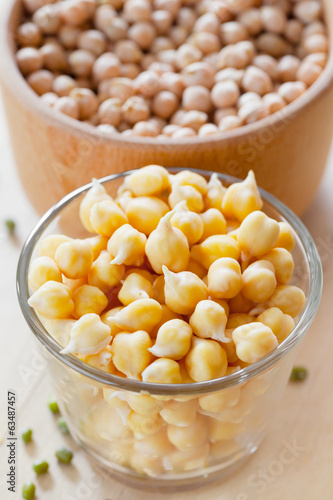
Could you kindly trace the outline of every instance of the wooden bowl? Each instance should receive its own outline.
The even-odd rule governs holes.
[[[15,47],[15,33],[22,14],[21,0],[8,1],[0,28],[0,45],[2,49],[0,68],[4,101],[14,153],[20,177],[29,198],[37,210],[42,213],[67,193],[92,179],[154,163],[169,166],[189,167],[215,170],[239,177],[244,178],[250,169],[254,170],[259,185],[273,194],[295,211],[298,215],[302,214],[311,203],[316,192],[325,167],[333,131],[333,6],[332,0],[323,0],[331,41],[329,62],[321,76],[304,95],[281,111],[260,121],[227,133],[222,137],[201,137],[173,140],[159,140],[148,138],[105,137],[99,130],[49,109],[30,88],[18,70],[14,57]]]

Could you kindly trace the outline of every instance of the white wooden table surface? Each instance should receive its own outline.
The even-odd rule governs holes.
[[[313,236],[321,254],[324,270],[324,293],[318,314],[304,342],[297,362],[309,368],[309,378],[303,383],[288,386],[279,410],[271,424],[268,434],[260,449],[240,470],[221,484],[213,485],[204,490],[166,495],[136,491],[112,480],[103,478],[89,462],[84,454],[70,438],[62,436],[56,426],[56,420],[45,405],[51,389],[45,374],[45,368],[36,349],[35,341],[24,321],[17,302],[15,287],[15,272],[21,246],[38,217],[26,198],[17,176],[1,102],[0,105],[0,322],[1,341],[0,356],[0,436],[4,441],[0,445],[0,500],[20,499],[22,483],[32,480],[36,483],[36,499],[41,500],[158,500],[168,498],[176,500],[201,500],[204,495],[211,500],[317,500],[333,500],[333,370],[332,366],[333,348],[333,173],[333,151],[318,195],[311,209],[303,219]],[[17,444],[17,493],[7,492],[6,482],[8,449],[6,445],[7,409],[7,390],[14,390],[17,395],[17,412],[18,432],[28,426],[34,428],[35,442],[25,447],[19,438]],[[72,465],[66,467],[58,465],[53,452],[63,444],[75,451]],[[44,459],[50,461],[50,473],[37,478],[31,468],[33,460]],[[17,224],[16,238],[7,237],[4,225],[5,218],[13,218]],[[288,464],[281,460],[285,448],[294,449]]]

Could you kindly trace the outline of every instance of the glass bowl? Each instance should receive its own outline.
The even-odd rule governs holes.
[[[296,243],[293,253],[296,269],[291,283],[302,288],[308,299],[292,333],[276,349],[254,364],[222,378],[201,382],[182,384],[155,384],[127,379],[98,370],[72,355],[61,355],[61,347],[48,333],[35,312],[27,303],[29,297],[28,272],[30,261],[34,258],[39,240],[49,234],[62,232],[73,237],[90,236],[82,227],[78,213],[80,202],[91,183],[66,196],[46,213],[32,231],[23,248],[18,265],[17,282],[18,297],[23,314],[47,361],[49,374],[62,411],[73,436],[101,468],[117,479],[135,487],[172,491],[197,487],[221,478],[233,471],[259,447],[272,416],[276,413],[281,396],[290,376],[299,343],[311,325],[318,308],[322,287],[322,269],[316,246],[304,225],[287,207],[267,192],[261,190],[265,213],[279,221],[288,221],[294,230]],[[114,196],[119,186],[130,172],[104,177],[101,181],[109,194]],[[225,186],[239,180],[229,176],[217,174]],[[213,172],[194,170],[207,177]],[[169,172],[176,173],[183,169],[172,168]],[[170,435],[177,447],[168,440]]]

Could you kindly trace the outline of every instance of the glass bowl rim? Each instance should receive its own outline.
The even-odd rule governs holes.
[[[27,301],[30,296],[28,282],[28,270],[33,252],[41,236],[46,229],[70,202],[92,187],[92,182],[71,192],[54,205],[44,214],[31,231],[22,249],[18,263],[17,272],[17,292],[19,304],[25,320],[39,342],[59,361],[79,373],[99,383],[118,389],[145,394],[176,396],[184,396],[196,394],[204,394],[232,387],[243,383],[268,370],[287,354],[304,336],[315,316],[320,302],[323,283],[323,275],[320,257],[312,237],[302,221],[284,204],[265,190],[259,188],[263,200],[270,205],[290,224],[297,235],[303,247],[309,268],[309,293],[306,304],[294,329],[291,333],[277,348],[257,362],[234,373],[226,376],[206,381],[181,384],[164,384],[144,382],[122,377],[104,372],[89,365],[73,355],[64,355],[60,353],[62,347],[54,340],[41,323],[35,311],[29,306]],[[182,167],[172,167],[167,169],[173,174],[185,170],[191,170],[206,177],[216,173],[221,181],[230,184],[236,182],[241,182],[241,179],[222,173],[205,170]],[[97,180],[103,184],[130,175],[134,170],[109,175]]]

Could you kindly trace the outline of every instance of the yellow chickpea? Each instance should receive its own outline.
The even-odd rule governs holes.
[[[164,304],[161,305],[162,309],[162,316],[160,321],[156,325],[149,333],[150,333],[151,338],[156,338],[158,332],[162,325],[163,325],[171,320],[177,319],[181,320],[182,316],[172,311]]]
[[[287,314],[284,314],[281,310],[276,307],[273,307],[266,310],[258,316],[256,320],[265,325],[269,327],[277,338],[278,342],[281,343],[291,332],[294,328],[295,324],[293,318]]]
[[[195,382],[200,382],[213,379],[224,376],[227,370],[228,362],[226,353],[219,343],[214,340],[201,339],[193,337],[192,346],[185,359],[185,365],[190,376]]]
[[[192,247],[191,252],[191,257],[199,262],[207,269],[217,260],[221,258],[230,258],[238,260],[240,256],[240,251],[238,243],[229,235],[221,234],[223,235],[217,234],[209,237],[201,243]]]
[[[195,335],[200,338],[209,338],[223,342],[229,342],[229,339],[226,338],[224,334],[227,321],[227,316],[223,307],[217,303],[211,300],[202,300],[197,305],[194,312],[189,319],[189,324],[192,328]]]
[[[171,192],[168,199],[169,205],[173,208],[179,203],[185,199],[188,209],[197,213],[202,211],[204,207],[203,198],[201,193],[194,187],[190,185],[184,184],[186,185],[173,184]]]
[[[165,301],[167,306],[173,311],[179,314],[191,314],[199,301],[207,299],[208,295],[207,288],[201,279],[195,274],[185,271],[178,273],[174,273],[168,270],[166,266],[163,266],[163,271],[165,279]]]
[[[263,203],[258,189],[253,171],[250,171],[246,179],[242,182],[232,184],[227,190],[223,198],[222,205],[222,211],[225,216],[229,218],[234,218],[240,221],[242,221],[251,213],[262,208]]]
[[[111,237],[116,230],[123,225],[128,223],[128,220],[125,214],[117,204],[111,200],[103,200],[96,203],[92,206],[90,213],[90,223],[92,228],[95,232],[99,234],[107,237]]]
[[[103,250],[99,256],[92,264],[90,270],[88,274],[88,284],[97,287],[103,292],[106,293],[119,283],[123,277],[125,272],[125,266],[123,265],[112,264],[111,262],[112,258],[107,250]]]
[[[210,295],[215,298],[228,299],[236,296],[240,291],[242,287],[242,282],[240,264],[234,259],[225,257],[217,260],[210,266],[208,273],[208,290]]]
[[[113,318],[109,316],[109,321],[113,321],[118,326],[129,331],[145,330],[149,333],[160,321],[162,317],[162,307],[155,299],[138,299],[121,309]]]
[[[174,360],[166,358],[159,358],[151,363],[142,373],[142,379],[144,382],[159,383],[173,383],[178,384],[182,382],[182,377],[181,377],[179,364]]]
[[[203,266],[197,261],[190,257],[188,265],[186,269],[186,270],[195,274],[201,279],[202,279],[206,276],[207,272],[206,268]]]
[[[204,444],[207,439],[207,427],[205,417],[197,413],[195,420],[190,424],[184,427],[179,427],[175,425],[168,425],[167,432],[169,439],[173,445],[177,448],[182,451],[192,447],[194,448],[199,447]]]
[[[175,212],[170,221],[172,226],[177,228],[183,232],[187,239],[190,246],[197,242],[202,237],[203,231],[203,222],[198,214],[188,209],[185,199],[176,205],[174,209]]]
[[[126,207],[126,213],[129,222],[134,228],[148,236],[155,230],[161,218],[167,214],[169,209],[168,205],[158,198],[150,196],[141,196],[129,200]]]
[[[214,208],[220,211],[222,207],[222,201],[227,189],[223,186],[216,173],[213,173],[207,185],[207,191],[204,197],[205,208],[207,209]]]
[[[92,208],[95,203],[100,202],[106,200],[112,200],[110,196],[106,192],[104,186],[97,181],[93,180],[93,185],[87,192],[82,200],[80,204],[80,212],[79,210],[80,219],[84,227],[90,232],[94,232],[93,228],[92,228],[90,220],[90,213]]]
[[[175,360],[180,360],[185,356],[191,347],[192,329],[188,323],[179,319],[173,319],[163,324],[158,331],[155,344],[149,350],[154,356],[158,357],[169,358]]]
[[[202,242],[211,236],[216,235],[221,235],[226,234],[227,230],[226,220],[223,215],[217,208],[211,208],[206,211],[200,214],[200,217],[203,223],[203,233],[200,240]]]
[[[123,305],[126,306],[136,300],[144,298],[154,298],[154,291],[152,285],[149,280],[139,274],[133,272],[126,277],[118,294],[118,298]]]
[[[190,255],[188,242],[186,236],[178,228],[171,226],[171,219],[174,213],[170,212],[163,217],[161,219],[157,227],[150,235],[147,241],[145,251],[151,265],[156,273],[161,274],[163,264],[171,270],[175,272],[183,271],[187,267]]]
[[[30,288],[35,291],[41,287],[45,282],[50,281],[62,282],[62,276],[60,271],[56,263],[52,258],[45,256],[39,257],[32,261],[30,265],[28,279]]]
[[[40,257],[45,256],[54,259],[55,257],[55,253],[58,247],[61,243],[73,241],[72,239],[65,235],[57,234],[47,235],[39,244],[38,247],[38,253]]]
[[[287,314],[294,318],[301,312],[304,306],[306,299],[304,292],[299,288],[295,286],[285,285],[278,285],[275,290],[273,294],[270,298],[267,304],[270,307],[277,307],[285,314]]]
[[[98,258],[102,251],[107,249],[108,238],[104,236],[98,235],[90,238],[86,238],[86,241],[88,241],[93,251],[93,257],[95,261]]]
[[[94,313],[100,315],[107,306],[108,304],[108,300],[106,296],[100,289],[95,286],[85,284],[78,288],[73,294],[74,310],[72,314],[74,318],[78,319],[84,315],[90,313]]]
[[[123,373],[129,378],[136,379],[140,379],[140,376],[144,369],[148,366],[152,359],[152,357],[148,349],[152,346],[152,342],[148,333],[140,330],[132,333],[123,332],[116,335],[112,343],[111,349],[113,362],[117,369]]]
[[[259,211],[254,211],[243,220],[238,230],[237,236],[237,240],[242,251],[245,259],[254,256],[256,257],[261,256],[270,251],[275,245],[279,235],[280,229],[278,222]]]
[[[241,361],[252,364],[264,357],[270,352],[277,347],[278,343],[276,337],[270,328],[259,322],[254,322],[248,324],[242,325],[238,327],[233,331],[232,336],[234,342],[236,346],[237,355]]]
[[[117,326],[114,322],[112,318],[119,312],[124,308],[120,306],[121,307],[116,307],[109,310],[103,313],[100,317],[103,323],[105,323],[110,329],[110,333],[113,338],[118,332],[119,334],[122,330],[122,328]]]
[[[114,232],[109,241],[107,248],[109,253],[114,257],[111,261],[112,264],[138,265],[142,264],[144,256],[146,242],[147,240],[146,236],[142,233],[138,231],[128,224],[124,224]]]
[[[29,298],[28,303],[40,315],[44,318],[51,319],[61,319],[68,318],[74,310],[74,304],[72,298],[72,294],[69,288],[62,283],[55,281],[47,281]]]
[[[157,195],[169,188],[170,184],[168,171],[165,168],[158,165],[149,165],[138,170],[128,176],[125,181],[125,186],[137,196],[152,196]]]
[[[243,273],[242,278],[242,282],[243,284],[241,292],[244,297],[249,300],[256,303],[261,303],[267,301],[274,291],[277,284],[275,276],[275,269],[272,263],[268,261],[260,260],[249,265]]]
[[[265,260],[269,262],[274,266],[276,279],[279,284],[287,284],[291,280],[294,269],[294,262],[291,253],[284,248],[274,248],[266,254],[262,256],[262,260]]]
[[[67,278],[76,279],[86,276],[89,272],[93,261],[93,252],[89,243],[85,240],[71,240],[73,241],[63,243],[59,245],[55,253],[55,260],[59,269]]]
[[[93,313],[89,313],[84,315],[76,322],[71,331],[70,340],[68,344],[61,352],[63,354],[68,354],[73,353],[83,355],[89,355],[96,354],[103,350],[111,341],[110,328],[102,322],[99,316]]]
[[[214,443],[223,440],[228,440],[232,439],[242,432],[244,428],[242,424],[230,422],[222,422],[217,419],[212,418],[208,418],[208,432],[210,441]]]

